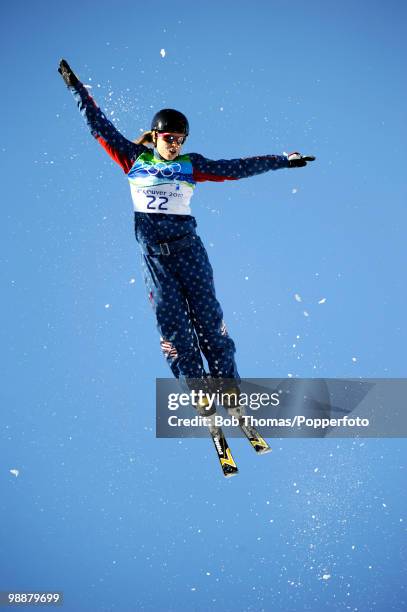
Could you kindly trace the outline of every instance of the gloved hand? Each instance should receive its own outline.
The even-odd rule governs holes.
[[[59,65],[58,71],[61,75],[67,86],[71,86],[75,87],[79,82],[79,80],[75,74],[70,67],[66,60],[61,59]]]
[[[287,155],[287,158],[289,162],[289,166],[290,168],[297,167],[301,167],[306,166],[308,161],[309,162],[316,160],[315,156],[303,156],[299,153],[298,152],[294,152],[292,153]]]

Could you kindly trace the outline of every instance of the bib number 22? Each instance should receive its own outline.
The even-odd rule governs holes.
[[[149,201],[147,205],[147,209],[152,210],[160,210],[164,211],[169,209],[166,205],[168,201],[168,198],[163,196],[158,197],[151,195],[146,196],[149,200]],[[157,206],[157,201],[159,201]]]

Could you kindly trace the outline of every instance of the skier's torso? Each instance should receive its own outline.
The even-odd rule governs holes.
[[[149,150],[143,152],[135,161],[127,176],[129,181],[135,214],[135,234],[138,241],[143,245],[170,242],[196,233],[196,219],[192,216],[190,203],[196,183],[193,177],[192,164],[188,155],[182,155],[171,161],[163,159],[156,151]]]

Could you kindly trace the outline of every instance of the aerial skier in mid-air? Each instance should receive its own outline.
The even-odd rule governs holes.
[[[190,390],[208,389],[211,381],[228,381],[229,386],[225,391],[226,395],[234,398],[228,407],[232,415],[242,416],[238,400],[240,380],[235,360],[235,345],[226,328],[221,307],[216,297],[212,270],[205,247],[196,231],[196,221],[191,211],[191,199],[197,182],[235,180],[282,168],[303,167],[316,158],[297,153],[213,161],[197,153],[181,154],[181,149],[189,134],[189,124],[185,115],[175,109],[162,109],[155,114],[151,123],[151,129],[134,142],[123,136],[101,110],[65,60],[61,60],[58,70],[74,97],[91,133],[116,163],[120,165],[129,180],[134,209],[135,235],[141,248],[144,277],[150,301],[156,316],[162,351],[175,377],[183,380]],[[224,475],[230,476],[238,472],[222,429],[214,425],[214,409],[208,410],[206,396],[202,393],[198,411],[209,418],[209,428]],[[241,428],[258,453],[267,452],[271,448],[256,431],[240,422]],[[202,355],[206,358],[210,375],[205,372]]]

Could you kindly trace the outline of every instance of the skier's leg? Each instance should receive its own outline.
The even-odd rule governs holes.
[[[199,379],[205,376],[203,363],[196,336],[194,331],[188,306],[182,286],[174,273],[176,255],[155,257],[143,253],[142,261],[144,277],[151,304],[156,314],[157,326],[161,336],[161,347],[174,375],[178,378],[193,379]]]
[[[200,240],[195,247],[184,252],[183,265],[181,271],[182,284],[187,296],[192,318],[200,347],[208,363],[209,370],[212,377],[239,380],[239,376],[234,356],[235,352],[235,344],[228,334],[223,319],[222,309],[216,297],[212,268],[205,249]]]

